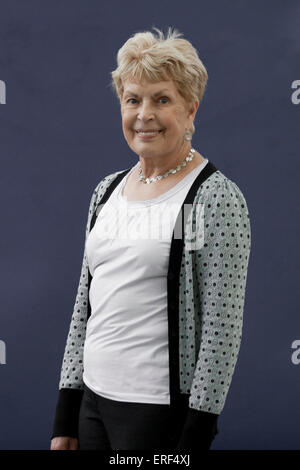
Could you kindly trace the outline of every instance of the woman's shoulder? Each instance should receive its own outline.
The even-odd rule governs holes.
[[[114,172],[107,175],[102,179],[101,179],[97,185],[94,190],[94,194],[97,194],[97,196],[102,197],[106,190],[117,176],[126,171],[128,171],[132,168],[128,168],[120,170]]]
[[[208,203],[210,202],[214,205],[226,204],[230,204],[230,199],[236,204],[238,204],[247,211],[248,211],[247,203],[244,195],[240,187],[233,181],[229,178],[222,172],[222,171],[218,170],[213,173],[200,185],[196,195],[196,202]]]

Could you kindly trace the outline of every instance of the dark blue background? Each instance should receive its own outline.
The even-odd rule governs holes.
[[[7,83],[6,105],[0,105],[1,185],[1,305],[0,338],[7,346],[7,364],[0,366],[0,449],[49,449],[62,359],[78,283],[84,244],[84,234],[89,201],[94,188],[105,175],[134,165],[138,158],[127,145],[122,133],[119,103],[110,88],[110,73],[116,66],[116,52],[132,34],[157,26],[165,32],[169,26],[177,28],[196,48],[208,71],[209,79],[205,96],[196,116],[193,146],[239,186],[245,196],[251,217],[252,243],[245,303],[243,337],[238,361],[224,409],[219,418],[219,433],[211,449],[299,449],[299,425],[300,367],[291,362],[291,342],[300,338],[299,319],[299,209],[299,129],[300,107],[291,102],[291,83],[300,78],[299,63],[300,41],[300,1],[233,0],[225,1],[98,1],[94,0],[24,1],[0,1],[0,79]]]

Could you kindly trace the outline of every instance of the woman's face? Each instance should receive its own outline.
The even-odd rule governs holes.
[[[178,92],[173,80],[154,83],[150,83],[146,81],[140,82],[128,80],[124,83],[124,90],[121,102],[122,127],[125,138],[129,146],[135,153],[144,158],[151,157],[166,158],[170,156],[174,157],[188,143],[184,139],[185,130],[190,128],[193,122],[199,103],[195,103],[194,107],[188,110],[185,100]],[[154,131],[150,134],[142,134],[141,131]]]

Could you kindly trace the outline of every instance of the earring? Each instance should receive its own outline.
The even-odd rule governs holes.
[[[184,140],[189,141],[193,140],[192,139],[192,133],[188,130],[186,130],[184,136]]]

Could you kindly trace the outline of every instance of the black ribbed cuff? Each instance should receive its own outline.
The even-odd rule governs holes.
[[[63,389],[65,388],[59,390],[59,395],[57,404],[52,434],[51,439],[58,436],[65,437],[73,437],[78,438],[78,427],[79,413],[83,394],[84,390],[74,389]]]
[[[206,412],[189,408],[186,417],[176,450],[180,451],[187,450],[193,451],[204,450],[209,450],[212,442],[218,432],[217,422],[219,414],[217,414]]]

